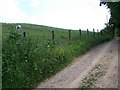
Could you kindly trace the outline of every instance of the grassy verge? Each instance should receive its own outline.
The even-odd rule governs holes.
[[[95,83],[98,79],[99,78],[103,75],[104,71],[103,73],[101,69],[103,66],[99,64],[95,66],[91,71],[92,72],[89,72],[88,76],[84,78],[82,84],[80,88],[80,90],[85,90],[89,88],[92,88],[93,87]]]
[[[69,42],[72,44],[69,44],[68,39],[68,32],[64,30],[60,29],[46,27],[42,27],[29,25],[24,25],[25,29],[24,30],[30,34],[26,37],[23,37],[21,33],[21,32],[12,31],[14,25],[9,24],[7,25],[6,23],[5,27],[3,27],[3,37],[4,41],[3,39],[2,59],[3,57],[2,66],[3,67],[2,72],[3,76],[2,77],[3,79],[2,84],[3,88],[32,88],[36,86],[36,85],[44,80],[49,77],[53,75],[64,68],[74,60],[74,58],[84,53],[92,47],[102,42],[110,40],[112,37],[110,33],[105,33],[102,35],[97,35],[94,37],[92,32],[88,35],[85,34],[87,33],[83,31],[82,33],[83,33],[81,37],[79,37],[79,35],[77,31],[73,31],[72,36],[72,40]],[[56,37],[54,41],[54,42],[49,38],[51,34],[50,30],[52,29],[57,30],[55,35]],[[37,30],[40,28],[42,30]],[[29,30],[32,29],[31,31]]]

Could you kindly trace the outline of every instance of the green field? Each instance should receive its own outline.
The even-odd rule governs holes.
[[[105,31],[101,35],[100,33],[96,33],[95,37],[93,32],[89,32],[89,34],[88,35],[86,31],[81,31],[81,37],[78,30],[71,30],[71,40],[67,37],[69,37],[68,30],[59,28],[56,28],[39,25],[27,24],[21,24],[22,28],[20,31],[16,31],[14,27],[18,24],[7,24],[3,23],[2,26],[2,41],[3,45],[2,54],[2,75],[3,73],[2,80],[2,84],[3,88],[33,88],[42,81],[49,77],[53,75],[64,68],[69,64],[78,56],[85,53],[87,51],[94,46],[105,41],[112,39],[112,33]],[[53,30],[55,34],[55,38],[53,42],[52,35]],[[27,33],[26,37],[23,37],[23,32]]]

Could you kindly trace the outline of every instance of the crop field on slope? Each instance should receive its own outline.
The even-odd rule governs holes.
[[[22,28],[20,31],[16,31],[14,27],[18,24],[7,24],[3,23],[2,26],[2,53],[2,79],[3,77],[2,84],[3,88],[32,88],[36,86],[36,85],[44,80],[49,77],[55,74],[59,71],[66,67],[76,57],[84,53],[88,50],[95,45],[108,40],[112,39],[112,34],[109,32],[105,32],[101,35],[96,34],[96,36],[91,32],[90,31],[88,36],[86,31],[82,31],[81,37],[80,38],[79,31],[75,30],[71,30],[71,38],[70,42],[68,36],[69,38],[68,30],[57,28],[50,27],[37,25],[27,24],[21,24]],[[52,35],[51,32],[54,31],[55,35],[55,39],[53,43],[52,39]],[[23,32],[27,33],[26,37],[23,37]]]

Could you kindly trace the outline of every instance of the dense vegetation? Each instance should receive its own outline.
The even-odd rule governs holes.
[[[68,30],[57,28],[43,26],[28,24],[21,24],[22,26],[22,30],[18,31],[15,30],[15,28],[16,24],[7,24],[3,23],[2,25],[3,29],[2,35],[3,39],[2,58],[3,58],[2,65],[2,84],[3,88],[29,88],[34,87],[39,83],[52,75],[53,75],[62,69],[70,63],[76,57],[84,53],[92,47],[102,42],[109,40],[113,38],[113,34],[111,32],[105,31],[101,33],[96,33],[95,37],[93,32],[91,32],[87,33],[86,31],[82,31],[81,37],[79,33],[77,30],[71,30],[71,41],[69,41],[68,36],[69,38],[68,31]],[[55,32],[55,40],[53,41],[51,37],[51,31],[54,30]],[[27,33],[27,37],[23,37],[23,32]]]
[[[109,7],[111,16],[107,27],[109,30],[116,30],[116,33],[119,37],[120,35],[120,1],[118,0],[117,1],[119,2],[102,2],[101,1],[100,6],[103,4],[107,6],[108,9]]]

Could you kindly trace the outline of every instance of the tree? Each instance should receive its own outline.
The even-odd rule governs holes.
[[[119,2],[100,2],[100,6],[104,5],[108,6],[106,7],[110,9],[111,18],[110,16],[109,25],[110,27],[114,28],[114,31],[116,27],[119,31],[117,31],[117,34],[120,36],[120,1],[118,0]]]

